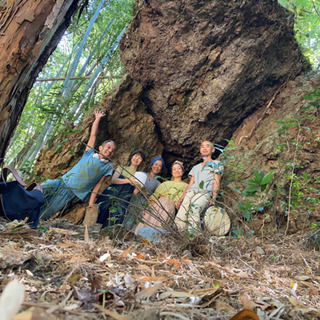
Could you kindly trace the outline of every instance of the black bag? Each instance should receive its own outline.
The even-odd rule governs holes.
[[[25,189],[26,184],[22,180],[15,169],[11,167],[8,167],[3,169],[0,179],[0,216],[3,216],[11,221],[16,220],[23,220],[28,216],[28,223],[32,229],[36,229],[39,221],[41,207],[45,201],[43,193],[40,185],[35,183]],[[15,176],[16,181],[6,182],[9,171]]]

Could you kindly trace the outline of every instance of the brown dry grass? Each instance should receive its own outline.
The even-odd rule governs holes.
[[[106,315],[114,319],[143,319],[148,309],[150,319],[229,319],[238,311],[246,307],[253,308],[262,319],[318,319],[320,312],[320,287],[319,252],[307,246],[305,234],[295,234],[284,239],[281,233],[265,237],[264,242],[258,237],[236,238],[198,237],[186,244],[170,238],[165,239],[160,243],[152,244],[140,238],[128,237],[124,240],[117,233],[112,241],[109,237],[99,237],[99,228],[96,226],[89,228],[89,239],[84,240],[84,227],[75,226],[63,220],[42,223],[42,228],[49,228],[46,232],[37,235],[25,233],[20,235],[18,231],[4,233],[9,227],[3,222],[1,235],[2,239],[0,260],[2,289],[9,280],[16,278],[24,284],[26,292],[24,305],[21,310],[37,313],[39,319],[103,319]],[[105,302],[105,308],[100,306]]]

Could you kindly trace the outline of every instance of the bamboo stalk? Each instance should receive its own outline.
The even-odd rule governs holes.
[[[36,82],[53,81],[63,81],[67,78],[46,78],[42,79],[37,79]],[[118,79],[122,78],[122,76],[99,76],[98,79]],[[68,80],[74,80],[89,79],[92,77],[90,76],[85,76],[83,77],[72,77]]]

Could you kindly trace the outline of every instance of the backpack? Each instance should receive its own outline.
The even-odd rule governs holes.
[[[31,228],[36,229],[39,221],[41,207],[45,201],[41,186],[38,184],[34,183],[27,188],[25,183],[22,180],[15,169],[11,167],[3,168],[0,180],[0,215],[11,221],[16,220],[23,220],[28,216],[28,220],[27,222]],[[7,175],[11,172],[17,181],[13,181],[7,182]]]

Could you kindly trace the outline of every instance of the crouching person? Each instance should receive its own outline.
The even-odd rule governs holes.
[[[84,155],[81,159],[71,170],[64,174],[61,178],[44,182],[42,186],[45,196],[46,203],[41,209],[40,218],[44,220],[48,219],[61,210],[74,199],[79,199],[83,201],[87,201],[91,193],[89,204],[93,204],[103,182],[107,176],[112,175],[113,169],[113,165],[109,160],[113,155],[116,147],[114,142],[111,140],[107,140],[99,146],[99,153],[96,153],[93,148],[95,144],[99,123],[102,117],[106,114],[98,111],[95,114],[95,119],[92,125],[90,136]]]
[[[175,219],[175,223],[180,231],[184,231],[187,230],[193,233],[200,229],[201,225],[200,216],[203,210],[210,205],[214,205],[220,186],[221,177],[224,169],[220,161],[212,160],[212,155],[215,150],[213,144],[209,141],[205,141],[201,143],[200,151],[203,161],[192,168],[189,174],[191,179],[187,188],[180,200],[178,201],[177,206],[179,210]]]
[[[170,181],[166,181],[160,185],[149,199],[149,208],[143,212],[143,222],[139,223],[135,231],[135,234],[142,236],[150,241],[156,242],[160,240],[161,233],[167,233],[164,229],[169,222],[174,220],[176,209],[176,205],[187,187],[189,185],[181,180],[184,172],[184,168],[183,163],[179,161],[175,161],[171,168],[172,177]]]
[[[136,186],[140,185],[139,181],[134,176],[139,166],[145,160],[145,153],[141,150],[136,150],[130,154],[128,161],[129,166],[119,166],[115,171],[112,177],[112,184],[107,188],[103,192],[97,199],[96,201],[99,205],[99,214],[97,222],[102,224],[102,228],[118,224],[122,224],[126,213],[127,206],[129,205],[131,197]],[[90,198],[89,205],[91,202]]]

